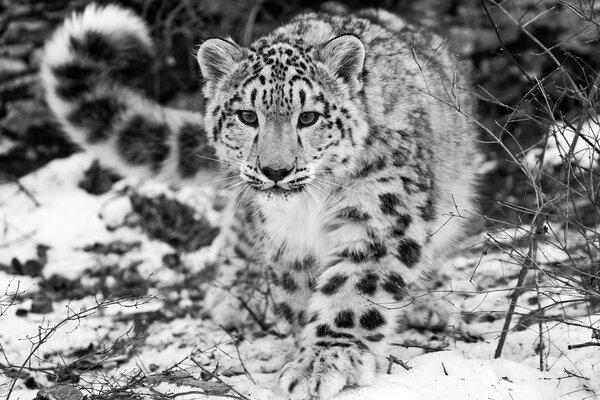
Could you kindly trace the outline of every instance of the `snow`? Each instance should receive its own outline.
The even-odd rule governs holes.
[[[338,400],[356,400],[369,398],[385,400],[400,399],[410,400],[465,399],[513,399],[546,400],[556,398],[556,388],[546,384],[544,380],[549,379],[546,375],[512,361],[503,359],[491,360],[470,359],[455,351],[425,354],[409,362],[413,369],[389,375],[382,376],[376,387],[354,390],[339,396]]]
[[[164,193],[192,206],[214,224],[222,217],[211,205],[220,195],[211,187],[174,189],[160,183],[121,181],[105,195],[90,195],[77,186],[92,159],[83,153],[66,159],[55,161],[20,181],[30,194],[11,184],[0,185],[0,265],[10,265],[14,257],[22,261],[37,258],[37,244],[48,245],[47,263],[41,272],[46,279],[54,274],[73,279],[84,276],[89,285],[99,279],[88,274],[100,265],[117,265],[120,269],[137,262],[139,275],[151,284],[145,302],[124,301],[93,309],[104,298],[88,295],[76,300],[54,299],[52,312],[19,316],[17,310],[31,308],[33,293],[40,291],[41,278],[10,274],[6,268],[0,268],[0,340],[7,359],[0,357],[0,364],[20,365],[29,354],[39,335],[80,310],[92,309],[86,317],[63,323],[36,351],[30,362],[31,367],[52,367],[57,363],[74,361],[73,351],[100,344],[108,348],[120,338],[131,339],[136,352],[113,355],[104,361],[101,377],[121,381],[138,370],[159,372],[176,364],[197,378],[202,371],[188,358],[191,354],[211,372],[217,365],[223,379],[251,400],[283,398],[276,388],[277,373],[295,344],[291,337],[282,338],[265,332],[248,331],[240,340],[209,320],[192,313],[198,302],[193,288],[186,286],[187,273],[200,271],[214,260],[218,245],[201,249],[184,257],[190,269],[186,272],[164,267],[162,257],[174,251],[168,244],[150,238],[138,228],[122,224],[131,212],[128,188],[147,194]],[[448,310],[449,322],[455,334],[433,335],[412,330],[396,335],[388,352],[411,366],[409,371],[395,364],[391,374],[382,371],[372,387],[346,389],[335,399],[348,400],[522,399],[537,400],[595,398],[600,391],[600,367],[597,346],[568,351],[568,345],[589,342],[591,331],[587,326],[598,327],[599,314],[579,306],[565,307],[570,325],[551,320],[544,323],[544,353],[548,371],[539,372],[538,335],[537,323],[509,333],[501,360],[493,357],[508,305],[508,288],[513,287],[520,268],[509,254],[488,250],[482,236],[472,240],[479,245],[467,245],[441,267],[435,290],[419,298],[418,302],[438,304]],[[140,242],[140,246],[122,255],[89,253],[83,249],[89,244],[117,241]],[[525,314],[537,309],[535,291],[522,293],[516,311]],[[39,389],[28,390],[20,379],[10,399],[33,399]],[[163,381],[153,389],[167,393],[187,392],[195,388]],[[541,247],[540,254],[554,261],[568,258],[564,251],[548,245]],[[519,234],[496,236],[501,244],[521,238],[528,227],[522,227]],[[23,298],[8,308],[4,294],[15,293],[17,287]],[[12,378],[0,374],[0,397],[6,395]],[[53,386],[43,373],[34,371],[30,374],[43,386]],[[440,347],[444,350],[427,353],[411,344]],[[114,288],[120,283],[116,277],[107,277],[107,285]],[[574,298],[575,294],[557,290],[563,299]],[[475,341],[460,339],[462,333],[481,338]],[[99,374],[91,371],[83,374],[89,382]],[[89,386],[98,390],[101,384],[97,381]],[[195,399],[198,394],[176,397]],[[252,383],[245,371],[257,382]],[[140,387],[139,393],[150,393]]]
[[[600,137],[600,125],[596,118],[582,121],[580,129],[578,129],[577,123],[569,124],[563,121],[559,121],[550,128],[548,140],[544,152],[542,148],[535,148],[527,152],[525,159],[527,165],[531,168],[538,167],[540,156],[544,157],[542,167],[543,170],[550,171],[554,168],[561,166],[572,147],[573,156],[571,160],[572,163],[585,169],[590,169],[599,162],[600,155],[597,150]]]

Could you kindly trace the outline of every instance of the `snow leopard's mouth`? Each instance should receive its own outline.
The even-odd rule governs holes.
[[[302,192],[305,189],[305,185],[295,185],[289,188],[285,188],[278,186],[273,186],[269,188],[263,189],[257,187],[253,187],[256,191],[269,196],[287,196]]]

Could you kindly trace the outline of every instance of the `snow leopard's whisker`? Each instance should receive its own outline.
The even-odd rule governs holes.
[[[341,202],[338,198],[334,197],[332,192],[326,190],[322,187],[321,183],[312,181],[308,184],[321,191],[325,196],[324,202],[325,201],[330,198],[334,200],[337,204],[341,204]]]
[[[204,184],[211,184],[224,181],[238,178],[239,180],[239,176],[229,176],[231,177],[226,177],[222,178],[207,182]]]
[[[245,183],[245,181],[238,175],[237,175],[234,177],[238,179],[223,183],[221,187],[220,188],[226,189],[230,189],[236,186],[240,183]]]
[[[225,158],[229,160],[230,160],[235,163],[240,163],[240,164],[244,163],[240,160],[232,157],[224,156],[224,155],[220,157]],[[221,160],[219,159],[218,159],[216,160]],[[222,159],[221,161],[223,161]]]
[[[311,201],[308,197],[306,193],[306,191],[302,191],[302,193],[301,194],[310,211],[312,211],[312,210],[313,204],[312,206]]]
[[[303,184],[306,190],[310,195],[314,201],[315,205],[319,208],[320,211],[323,207],[323,206],[322,202],[318,201],[316,196],[315,195],[310,189],[309,185],[312,183],[310,181]],[[307,198],[307,196],[305,196],[307,199],[308,203],[310,203],[310,199]]]
[[[238,197],[244,190],[248,188],[248,186],[243,186],[245,187],[240,188],[235,195],[231,200],[232,203],[235,203]],[[237,209],[237,203],[236,206],[234,209],[234,211],[236,207]],[[235,215],[235,210],[234,213]]]
[[[346,190],[350,191],[357,194],[364,194],[364,193],[354,190],[346,186],[332,182],[326,180],[320,179],[315,177],[314,180],[317,181],[327,184],[339,187]]]
[[[232,189],[245,183],[247,183],[246,182],[240,179],[240,181],[230,182],[225,184],[220,187],[220,189]]]
[[[223,164],[229,166],[237,166],[233,163],[229,162],[213,158],[204,156],[199,154],[195,154],[195,156],[201,158],[209,160]]]
[[[233,213],[235,214],[240,205],[242,204],[246,196],[249,192],[250,186],[247,186],[241,190],[242,193],[237,203],[234,208]]]
[[[307,190],[303,190],[301,193],[301,194],[304,199],[310,210],[312,210],[312,206],[314,206],[310,203],[312,203],[311,199],[307,196],[306,191]]]
[[[317,186],[317,182],[311,181],[306,184],[314,188],[320,190],[323,194],[328,195],[328,193],[322,186],[321,187],[319,182],[319,186]]]
[[[318,209],[319,211],[323,209],[323,204],[317,200],[317,198],[310,189],[310,187],[307,187],[306,190],[312,197],[314,199],[315,203],[318,207]]]

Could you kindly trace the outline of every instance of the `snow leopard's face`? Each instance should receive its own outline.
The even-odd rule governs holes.
[[[309,48],[283,43],[268,44],[260,41],[249,49],[243,49],[225,40],[211,39],[203,44],[198,54],[203,76],[206,80],[205,93],[208,100],[206,111],[206,129],[220,159],[236,172],[247,185],[266,198],[285,199],[300,193],[310,185],[326,189],[334,178],[344,176],[351,172],[367,129],[366,124],[352,99],[359,90],[364,50],[359,40],[353,36],[346,35],[331,41],[318,48]]]

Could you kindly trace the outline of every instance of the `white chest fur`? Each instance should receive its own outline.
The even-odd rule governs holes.
[[[288,200],[266,199],[259,203],[262,211],[266,217],[265,230],[269,240],[278,247],[285,243],[286,255],[292,258],[303,258],[310,254],[320,258],[324,250],[325,236],[322,228],[325,222],[325,216],[318,199],[300,195],[296,195]]]

